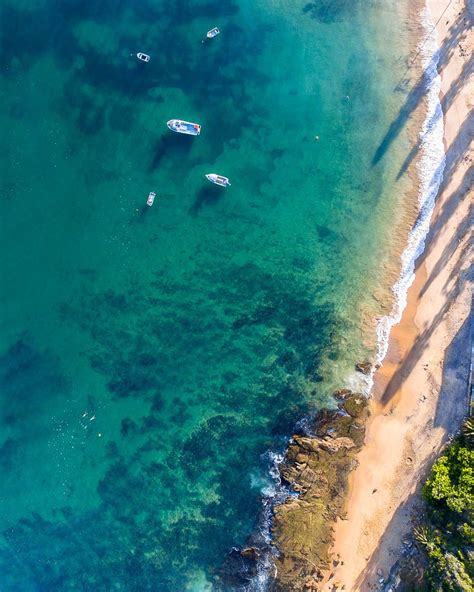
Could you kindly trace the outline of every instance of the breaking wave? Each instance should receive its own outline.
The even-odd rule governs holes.
[[[401,257],[401,271],[399,279],[392,288],[395,297],[393,309],[390,315],[382,317],[377,324],[377,351],[374,369],[370,378],[369,389],[372,385],[373,372],[381,364],[387,353],[389,335],[392,327],[399,322],[407,303],[407,292],[414,280],[416,259],[423,253],[437,194],[442,181],[445,164],[445,153],[443,141],[443,114],[440,101],[440,90],[441,80],[437,69],[439,54],[436,30],[429,11],[426,7],[421,14],[425,35],[418,48],[422,59],[423,75],[427,91],[426,96],[427,113],[419,138],[421,156],[417,165],[417,172],[420,183],[418,203],[419,213],[413,228],[408,236],[408,243]]]

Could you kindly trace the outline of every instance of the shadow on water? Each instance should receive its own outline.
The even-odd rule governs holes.
[[[445,302],[441,308],[431,321],[417,337],[411,349],[405,357],[402,363],[392,377],[385,389],[381,401],[382,405],[386,405],[399,390],[411,373],[427,348],[433,335],[440,324],[444,321],[453,301],[459,293],[465,281],[472,281],[472,265],[465,270],[460,272],[458,263],[455,267],[455,272],[444,286],[443,291],[445,295]],[[459,226],[450,244],[446,247],[445,251],[452,255],[458,243],[458,239],[466,232],[467,226],[464,220]],[[467,254],[465,249],[460,254],[459,260]],[[434,269],[432,273],[436,274],[439,273],[440,269]],[[452,286],[448,289],[449,283]],[[428,277],[428,281],[432,280]]]
[[[410,350],[404,357],[402,362],[391,378],[386,387],[380,400],[383,406],[387,405],[404,384],[406,379],[408,378],[428,346],[432,337],[439,325],[444,319],[450,307],[452,299],[457,295],[457,286],[450,290],[444,303],[441,308],[428,325],[416,338]]]
[[[155,171],[162,163],[166,157],[170,157],[175,161],[176,157],[185,159],[189,153],[192,147],[193,138],[172,132],[167,133],[169,134],[164,135],[157,141],[152,160],[149,166],[149,172]]]
[[[435,53],[427,66],[413,87],[409,92],[406,99],[397,116],[391,124],[389,128],[377,149],[372,160],[372,165],[375,166],[385,155],[426,95],[427,86],[436,67],[440,73],[449,61],[457,47],[462,36],[472,25],[472,18],[466,13],[462,13],[450,28],[449,33],[441,46]],[[401,90],[409,81],[401,81],[397,89]],[[414,158],[420,146],[418,145],[416,150],[411,155],[411,160]],[[407,167],[406,162],[402,167],[402,171]],[[461,87],[461,80],[457,84],[458,88]],[[453,101],[452,92],[449,100]]]
[[[403,362],[394,374],[386,387],[381,400],[382,404],[387,404],[404,383],[423,354],[439,324],[443,321],[451,305],[453,299],[459,291],[464,282],[472,276],[472,265],[463,271],[460,269],[468,252],[465,248],[460,254],[452,272],[442,289],[445,296],[445,303],[432,320],[421,332],[417,337],[410,352],[406,355]],[[469,169],[434,219],[426,240],[424,251],[416,261],[416,269],[420,268],[436,243],[440,234],[458,205],[464,200],[472,177],[472,169]],[[426,281],[426,286],[419,296],[423,295],[454,255],[456,249],[470,227],[471,221],[470,211],[458,224],[450,240],[445,246],[438,262],[431,271]],[[470,145],[465,141],[469,135],[463,124],[457,136],[453,141],[446,154],[445,176],[441,189],[451,181],[455,169],[465,157]],[[469,125],[469,117],[464,124]]]
[[[137,210],[136,215],[132,217],[129,221],[130,224],[140,224],[145,222],[151,212],[152,208],[146,204],[138,209]]]
[[[130,2],[123,0],[105,0],[100,3],[85,3],[81,0],[73,0],[69,2],[51,5],[47,3],[25,9],[6,2],[1,6],[1,22],[10,24],[2,30],[3,39],[1,57],[5,61],[13,56],[19,59],[27,66],[44,53],[53,51],[61,65],[70,68],[72,58],[76,55],[79,48],[73,29],[74,25],[82,21],[92,21],[104,25],[115,22],[126,13],[130,13],[129,18],[140,23],[146,23],[162,21],[181,23],[191,22],[197,18],[214,17],[227,18],[238,13],[239,7],[234,1],[223,3],[218,0],[210,0],[206,2],[185,0],[177,0],[172,3],[165,3],[161,9],[154,1]],[[169,31],[169,40],[171,46],[177,30]],[[7,74],[6,69],[2,67],[2,74]]]
[[[131,123],[120,120],[119,107],[129,107],[128,101],[147,98],[151,90],[170,88],[182,89],[190,99],[204,113],[222,109],[222,98],[228,98],[230,87],[239,104],[239,109],[234,111],[232,124],[228,127],[236,137],[245,125],[244,119],[255,113],[253,97],[248,84],[249,78],[256,84],[265,84],[269,79],[256,68],[255,55],[261,51],[262,43],[257,44],[248,30],[229,22],[225,28],[227,43],[225,49],[217,52],[211,43],[195,60],[194,43],[202,48],[201,37],[191,41],[186,34],[186,24],[200,17],[224,18],[234,15],[240,10],[235,2],[228,2],[223,6],[214,0],[206,2],[184,2],[180,0],[159,10],[146,0],[141,4],[108,0],[99,7],[89,7],[77,1],[48,10],[43,8],[23,10],[8,4],[1,8],[0,18],[11,25],[2,31],[2,47],[0,60],[3,65],[2,75],[13,77],[24,71],[46,54],[50,54],[58,66],[68,73],[63,100],[55,105],[66,119],[71,120],[71,107],[76,108],[73,117],[80,131],[90,136],[103,129],[109,110],[114,107],[113,125],[127,132]],[[116,20],[124,19],[129,9],[133,25],[116,40],[120,51],[111,50],[98,35],[86,41],[76,32],[83,26],[87,30],[88,17],[100,23],[115,36],[111,28]],[[137,60],[134,53],[138,40],[133,28],[139,25],[149,26],[151,13],[153,20],[179,25],[149,28],[145,50],[153,46],[153,58],[150,64],[143,64]],[[235,77],[238,70],[245,70],[246,77]],[[266,31],[262,30],[259,36],[263,41]],[[219,70],[219,77],[213,75]]]
[[[216,204],[223,196],[225,189],[214,185],[210,185],[201,188],[197,193],[194,201],[192,205],[189,210],[189,212],[192,216],[196,216],[200,213],[201,209],[205,206],[212,206]]]
[[[428,133],[442,116],[442,114],[447,112],[451,106],[455,98],[467,82],[474,71],[474,65],[471,61],[467,61],[464,66],[460,75],[451,85],[446,94],[441,98],[440,105],[426,125]],[[422,146],[423,138],[413,146],[400,169],[396,177],[398,181],[407,170],[413,160],[420,150]]]

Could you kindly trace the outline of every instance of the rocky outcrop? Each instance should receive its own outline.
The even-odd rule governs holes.
[[[335,391],[334,390],[333,396],[338,400],[344,400],[346,399],[354,393],[349,389],[340,389]]]
[[[363,362],[358,363],[355,365],[355,369],[365,375],[369,375],[372,369],[372,365],[369,361],[365,361]]]
[[[363,444],[365,433],[365,424],[368,414],[367,400],[362,396],[343,389],[334,394],[341,401],[338,409],[320,412],[315,421],[315,437],[294,435],[279,470],[282,480],[287,483],[295,494],[274,509],[273,531],[274,541],[280,553],[276,561],[277,577],[273,587],[274,591],[299,591],[316,590],[321,573],[328,565],[327,554],[333,539],[333,525],[337,517],[342,515],[344,501],[347,490],[347,476],[356,465],[355,456]]]
[[[233,548],[227,556],[223,564],[217,572],[214,589],[223,592],[230,589],[240,590],[244,590],[255,577],[258,569],[258,560],[263,550],[256,547],[247,547],[243,549]]]

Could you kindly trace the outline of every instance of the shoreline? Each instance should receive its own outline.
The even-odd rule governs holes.
[[[457,430],[468,405],[463,408],[463,381],[455,364],[463,366],[462,356],[469,333],[466,329],[470,312],[472,288],[469,284],[469,199],[470,168],[468,116],[471,107],[467,85],[472,89],[472,79],[467,78],[469,54],[472,49],[472,32],[468,31],[469,18],[464,0],[426,0],[438,33],[440,88],[439,101],[445,117],[443,132],[445,155],[444,175],[431,218],[424,250],[415,250],[418,257],[413,283],[407,282],[406,303],[403,312],[386,330],[387,346],[382,366],[375,372],[370,418],[367,424],[366,443],[357,458],[359,465],[350,475],[345,518],[337,521],[334,532],[335,542],[331,550],[335,568],[323,580],[324,589],[364,590],[380,586],[380,579],[385,578],[401,552],[402,539],[410,528],[410,521],[419,501],[417,494],[424,474],[451,434]],[[449,362],[453,347],[456,352],[453,365]],[[430,124],[430,105],[426,121]]]
[[[470,310],[469,288],[464,277],[456,289],[443,295],[443,277],[453,279],[461,254],[467,259],[466,223],[462,228],[461,242],[447,260],[445,247],[453,243],[450,233],[456,232],[458,218],[463,216],[468,205],[466,172],[470,165],[456,156],[466,151],[465,142],[459,142],[458,131],[466,138],[465,105],[463,121],[442,122],[453,103],[456,107],[463,90],[459,76],[467,56],[453,55],[464,32],[456,15],[463,0],[418,0],[407,23],[413,42],[412,56],[408,60],[405,74],[416,79],[414,98],[411,85],[406,100],[415,99],[415,105],[403,125],[407,126],[413,145],[400,172],[412,180],[413,189],[406,193],[405,210],[397,229],[399,241],[393,250],[393,266],[389,265],[386,286],[379,290],[392,295],[392,311],[365,326],[365,332],[372,330],[377,346],[372,372],[359,378],[364,384],[363,392],[373,396],[368,401],[371,416],[349,428],[332,425],[329,433],[325,430],[328,418],[325,412],[320,413],[308,434],[294,436],[282,460],[276,464],[283,487],[300,493],[296,498],[281,491],[283,498],[271,503],[275,513],[264,542],[253,539],[238,554],[238,561],[250,559],[266,565],[265,574],[258,569],[258,589],[315,591],[343,589],[347,591],[378,588],[402,552],[402,541],[410,526],[411,514],[419,500],[414,494],[419,488],[423,476],[451,433],[456,431],[466,410],[457,404],[449,429],[433,426],[444,378],[443,354]],[[327,518],[326,526],[317,526],[318,519],[312,510],[327,496],[325,471],[338,472],[340,489],[319,512]],[[444,32],[422,24],[422,11],[428,1],[435,22],[443,15],[450,23]],[[346,449],[332,466],[320,451],[329,442]],[[315,532],[316,543],[299,540],[298,530]],[[353,428],[367,432],[365,445],[353,438]],[[431,322],[435,327],[436,345],[424,343],[432,333],[428,328]],[[439,52],[439,73],[433,57],[447,41],[447,50]],[[422,454],[417,454],[419,441],[425,441]],[[442,230],[446,236],[438,243],[436,234]],[[280,561],[274,555],[275,546],[282,554]],[[456,301],[452,307],[444,305],[454,296]],[[380,483],[369,488],[375,474]],[[442,172],[446,165],[447,181],[442,182]],[[419,387],[430,394],[417,395]],[[432,363],[423,363],[432,352]],[[399,487],[399,481],[406,481],[407,487]],[[440,38],[439,47],[434,36],[437,32]],[[336,406],[344,410],[344,401]],[[385,536],[388,524],[392,532]],[[448,35],[452,25],[455,35]],[[436,145],[429,145],[435,135]],[[429,47],[422,47],[429,40]]]

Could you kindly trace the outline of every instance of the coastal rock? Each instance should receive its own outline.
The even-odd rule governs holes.
[[[369,375],[372,369],[372,365],[369,361],[365,361],[363,362],[358,363],[355,365],[355,369],[365,375]]]
[[[224,563],[216,574],[220,583],[227,588],[243,586],[249,583],[257,574],[257,562],[259,555],[259,551],[253,547],[249,547],[244,549],[233,548],[228,555]]]
[[[242,557],[254,560],[258,559],[260,555],[260,552],[257,548],[253,547],[248,547],[241,550],[240,553]]]
[[[344,393],[340,409],[323,410],[316,416],[314,428],[315,436],[294,435],[279,469],[281,478],[299,496],[292,496],[274,508],[273,537],[281,555],[276,559],[277,577],[273,591],[305,592],[313,589],[305,584],[316,582],[315,574],[328,567],[328,552],[333,540],[333,524],[337,517],[343,514],[348,474],[357,465],[355,457],[363,442],[365,434],[365,422],[368,415],[367,399],[361,395]]]
[[[352,395],[352,391],[349,389],[340,389],[335,391],[334,390],[333,396],[338,400],[342,400],[342,401],[346,399],[350,396]]]
[[[359,417],[361,414],[365,412],[367,405],[367,400],[361,395],[355,395],[345,401],[341,406],[342,409],[352,417],[355,418]]]
[[[333,454],[343,449],[348,449],[352,448],[356,445],[354,441],[350,438],[346,437],[339,438],[333,439],[328,439],[323,442],[321,442],[320,447],[324,450],[329,452]]]
[[[319,589],[319,583],[314,578],[310,578],[305,582],[304,586],[304,590],[308,592],[317,592]]]

